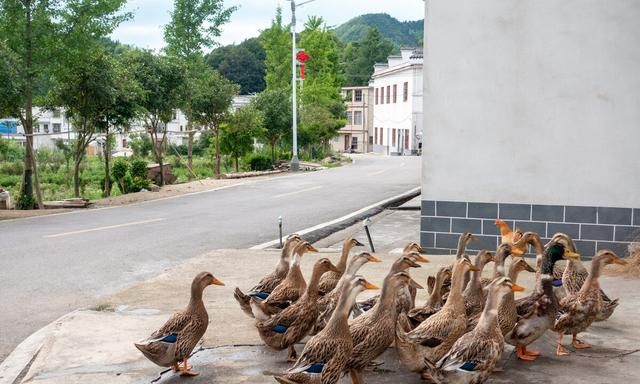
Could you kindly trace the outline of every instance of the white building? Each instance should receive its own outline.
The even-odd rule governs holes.
[[[376,64],[370,85],[374,89],[373,128],[373,151],[386,154],[416,154],[421,147],[423,120],[423,57],[422,50],[412,49],[402,49],[400,56],[389,56],[387,64]]]
[[[366,153],[373,150],[372,146],[373,138],[372,134],[373,120],[373,88],[368,86],[346,87],[342,88],[342,95],[347,106],[346,117],[347,122],[345,126],[338,131],[338,135],[331,141],[332,149],[341,152],[349,152]]]
[[[36,107],[34,111],[34,149],[36,150],[42,147],[54,148],[56,140],[60,139],[67,143],[75,138],[75,132],[71,123],[65,116],[63,110],[43,110]],[[167,139],[169,143],[175,145],[188,144],[188,133],[186,132],[188,120],[180,110],[175,110],[171,120],[167,125]],[[115,134],[116,142],[116,152],[129,152],[129,135],[137,133],[146,133],[143,122],[138,120],[133,122],[126,130]],[[1,133],[2,137],[14,140],[24,145],[26,140],[23,127],[18,123],[16,133]],[[232,109],[236,110],[249,104],[254,95],[241,95],[233,98]],[[87,151],[88,155],[101,154],[102,148],[95,141],[89,144]],[[199,132],[194,135],[196,140],[199,136]]]
[[[544,240],[561,231],[574,237],[581,255],[591,256],[600,249],[611,249],[622,256],[626,255],[628,244],[640,238],[640,164],[638,157],[640,110],[640,43],[640,1],[531,0],[486,0],[482,1],[430,1],[425,3],[425,138],[423,152],[421,244],[435,254],[456,249],[459,234],[466,230],[478,235],[469,249],[495,249],[500,237],[492,221],[499,217],[524,230],[536,230]]]

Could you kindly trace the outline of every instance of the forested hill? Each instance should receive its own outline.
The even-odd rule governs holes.
[[[391,41],[397,46],[409,46],[413,47],[422,45],[424,29],[424,24],[423,20],[401,22],[387,14],[382,13],[380,14],[367,14],[356,17],[336,28],[335,33],[340,40],[345,43],[361,40],[366,34],[369,28],[375,28],[379,30],[385,38]]]

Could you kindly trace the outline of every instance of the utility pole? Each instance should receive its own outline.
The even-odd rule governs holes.
[[[297,144],[297,60],[296,56],[297,52],[296,47],[296,17],[295,15],[296,7],[309,3],[316,0],[309,0],[296,4],[295,0],[288,0],[291,1],[292,20],[291,24],[292,42],[292,117],[293,115],[292,122],[292,157],[290,170],[293,172],[299,171],[298,147]]]

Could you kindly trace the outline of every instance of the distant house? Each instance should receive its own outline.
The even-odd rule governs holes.
[[[373,89],[373,151],[385,154],[416,154],[421,149],[423,122],[423,50],[403,48],[399,56],[389,56],[387,63],[375,65],[370,85]]]
[[[366,86],[360,86],[358,87],[346,87],[342,88],[342,95],[345,100],[347,107],[346,118],[347,122],[345,126],[338,131],[339,135],[332,140],[331,144],[334,151],[347,152],[351,153],[355,152],[362,153],[370,152],[372,149],[373,136],[372,138],[373,116],[373,88]]]

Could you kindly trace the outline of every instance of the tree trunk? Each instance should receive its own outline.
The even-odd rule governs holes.
[[[219,131],[217,128],[214,130],[215,134],[215,174],[216,178],[220,178],[221,172],[221,165],[220,146],[219,135]]]
[[[79,169],[81,162],[81,155],[76,152],[76,158],[74,162],[74,197],[79,198],[80,196],[80,186],[79,173],[80,173]]]
[[[160,185],[161,187],[164,186],[164,170],[163,157],[161,156],[159,156],[159,160],[158,161],[160,168]]]
[[[103,197],[109,197],[111,193],[110,170],[110,134],[107,126],[106,133],[106,142],[104,147],[105,171],[105,175],[104,188]]]
[[[32,24],[31,5],[29,0],[26,5],[26,31],[25,35],[26,55],[26,63],[27,82],[25,92],[25,118],[23,122],[23,126],[26,136],[26,149],[25,153],[23,179],[21,185],[19,196],[19,200],[33,202],[33,166],[34,161],[33,156],[33,125],[32,108],[33,98],[32,91],[33,81],[32,60]],[[19,208],[28,209],[34,209],[30,203],[28,206],[22,206]]]
[[[272,163],[276,164],[275,163],[275,148],[277,141],[278,140],[271,140],[271,151]]]
[[[193,153],[192,155],[193,145],[194,133],[190,129],[188,139],[188,165],[187,163],[188,171],[188,179],[189,181],[193,180],[193,170],[192,163]]]
[[[239,171],[239,155],[237,154],[235,154],[235,172],[238,173]]]

